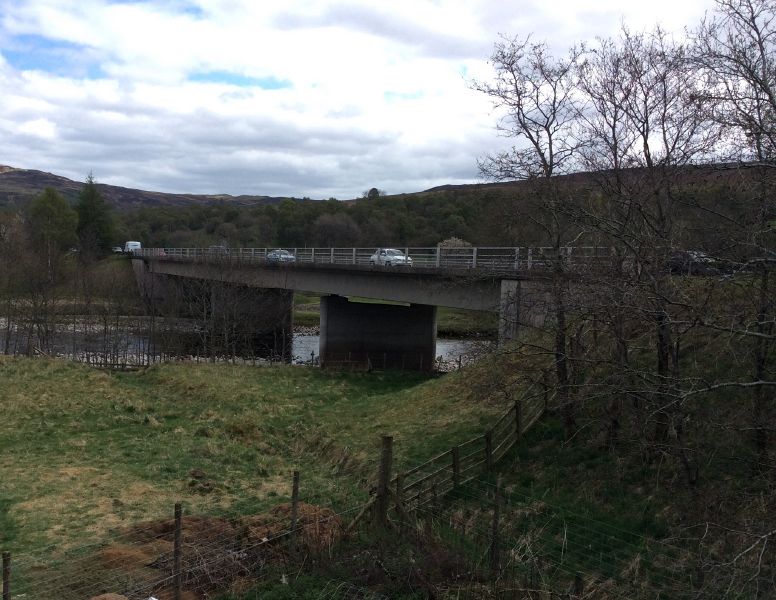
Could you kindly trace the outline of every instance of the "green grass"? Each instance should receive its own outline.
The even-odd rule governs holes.
[[[495,338],[498,330],[498,317],[495,313],[439,307],[437,311],[437,332],[439,336],[450,337],[454,338],[479,336]]]
[[[61,361],[1,358],[0,377],[4,381],[3,418],[0,422],[0,481],[13,482],[0,497],[0,531],[5,545],[18,552],[29,553],[52,544],[61,549],[109,537],[114,528],[169,514],[174,501],[182,500],[189,512],[258,513],[289,497],[292,470],[301,470],[303,499],[344,507],[364,502],[374,477],[381,433],[395,435],[397,468],[410,466],[484,430],[502,411],[503,406],[473,402],[461,387],[463,380],[458,373],[441,379],[410,373],[342,373],[295,367],[256,368],[228,365],[160,365],[141,372],[112,375]],[[191,477],[195,469],[204,473],[204,478]]]
[[[315,328],[320,326],[320,313],[315,311],[303,310],[295,310],[293,318],[294,326]]]

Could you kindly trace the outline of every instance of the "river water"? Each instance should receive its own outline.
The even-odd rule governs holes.
[[[171,349],[165,342],[165,336],[156,331],[155,336],[149,320],[142,318],[121,318],[112,323],[96,322],[92,319],[75,319],[70,323],[60,323],[51,328],[51,334],[42,342],[39,335],[32,334],[23,326],[12,326],[7,338],[8,344],[6,351],[12,354],[43,354],[62,357],[92,364],[119,367],[133,367],[163,360],[211,360],[259,364],[269,361],[259,358],[238,358],[222,356],[202,356],[194,349],[189,347],[184,351]],[[492,342],[480,339],[458,339],[438,338],[436,348],[437,370],[450,371],[473,362],[491,347]],[[319,336],[315,331],[303,330],[294,333],[292,338],[293,348],[291,353],[293,364],[318,364]],[[169,324],[173,330],[192,332],[191,325],[181,322]],[[5,343],[7,330],[6,324],[0,318],[0,339]]]
[[[451,370],[459,366],[459,358],[461,365],[470,364],[490,348],[491,342],[479,339],[456,339],[438,338],[436,345],[437,366],[441,370]],[[319,335],[313,334],[295,333],[293,337],[293,363],[300,364],[314,362],[319,350]]]

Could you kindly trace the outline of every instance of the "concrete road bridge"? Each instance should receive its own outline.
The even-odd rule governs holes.
[[[589,269],[609,262],[610,249],[586,247],[543,248],[513,247],[399,248],[414,260],[412,266],[382,266],[369,264],[374,248],[288,248],[295,258],[294,262],[273,262],[267,258],[271,248],[210,248],[148,248],[133,254],[133,264],[143,295],[150,305],[182,305],[181,299],[192,282],[207,282],[212,290],[225,286],[251,290],[254,300],[242,308],[244,322],[258,329],[292,331],[293,293],[299,291],[321,294],[320,342],[319,353],[322,366],[350,362],[427,370],[435,365],[436,311],[438,306],[498,313],[500,343],[517,338],[522,327],[540,325],[544,320],[549,292],[548,275],[559,259],[567,272]],[[218,311],[218,293],[210,293],[211,310]],[[367,303],[355,300],[365,298],[388,303]]]

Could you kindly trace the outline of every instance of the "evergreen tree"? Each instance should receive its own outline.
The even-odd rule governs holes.
[[[108,206],[99,191],[91,173],[87,178],[85,184],[80,193],[76,208],[78,215],[77,233],[82,253],[87,256],[101,256],[108,253],[113,242],[114,236],[114,223]]]

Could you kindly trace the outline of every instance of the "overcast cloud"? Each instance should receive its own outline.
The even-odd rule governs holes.
[[[571,43],[615,34],[623,21],[636,30],[659,24],[681,35],[682,27],[695,25],[712,0],[653,0],[647,3],[626,3],[621,0],[394,0],[390,2],[314,0],[156,0],[148,1],[70,0],[0,0],[0,164],[48,171],[82,181],[90,171],[99,182],[158,191],[351,198],[374,186],[392,193],[412,192],[443,184],[478,182],[476,158],[503,144],[494,131],[495,116],[486,98],[467,88],[467,79],[489,77],[487,60],[498,35],[531,34],[562,52]]]

